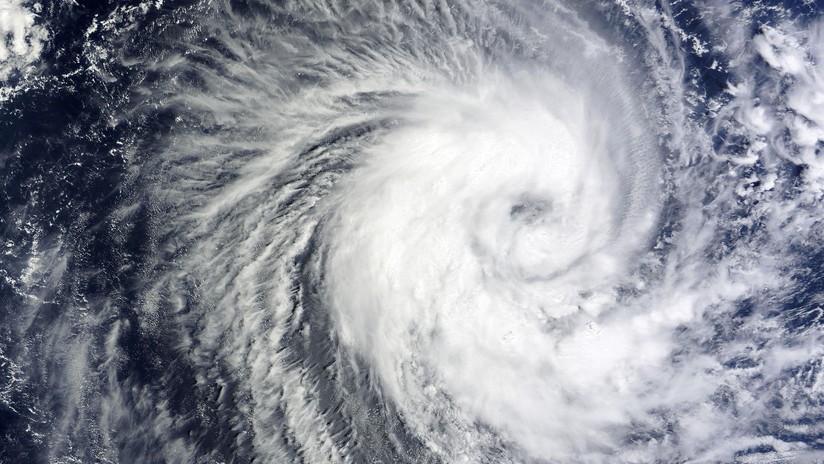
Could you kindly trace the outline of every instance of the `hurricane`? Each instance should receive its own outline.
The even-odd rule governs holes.
[[[113,2],[0,0],[0,382],[0,463],[824,463],[824,10],[817,1],[669,0],[118,0]]]

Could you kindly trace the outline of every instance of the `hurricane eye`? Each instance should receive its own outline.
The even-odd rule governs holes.
[[[509,214],[513,221],[520,222],[526,224],[531,224],[542,221],[548,215],[552,213],[552,204],[548,200],[534,199],[527,199],[517,202],[511,206]]]
[[[0,0],[0,463],[613,463],[824,462],[824,0]]]

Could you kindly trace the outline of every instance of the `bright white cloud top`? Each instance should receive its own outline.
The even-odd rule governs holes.
[[[2,80],[28,66],[28,80],[6,93],[22,124],[6,123],[12,141],[3,146],[7,267],[0,266],[9,298],[0,357],[14,374],[0,387],[0,400],[11,412],[7,449],[50,462],[97,459],[115,462],[808,462],[824,459],[824,418],[822,224],[824,117],[822,21],[814,9],[780,3],[520,2],[160,2],[100,7],[70,4],[44,9],[30,3],[0,3]],[[41,92],[58,102],[77,101],[80,109],[48,129],[33,129]],[[72,18],[78,30],[61,29],[58,18]]]

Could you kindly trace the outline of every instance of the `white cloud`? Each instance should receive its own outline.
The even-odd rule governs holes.
[[[18,0],[0,0],[0,42],[0,80],[5,80],[16,71],[26,74],[30,66],[37,61],[48,38],[48,31],[41,25],[37,24],[35,11],[39,11],[41,6],[37,3],[28,8],[24,6],[25,2]]]

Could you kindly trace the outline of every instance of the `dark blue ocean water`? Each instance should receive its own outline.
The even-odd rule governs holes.
[[[12,76],[9,81],[24,86],[0,106],[0,349],[0,461],[12,463],[66,462],[263,462],[255,432],[255,408],[245,407],[250,373],[240,372],[215,352],[213,361],[189,356],[201,342],[181,345],[182,333],[198,334],[208,305],[197,277],[180,272],[177,286],[159,289],[159,309],[149,316],[143,308],[152,289],[198,245],[194,239],[170,235],[163,223],[172,206],[158,202],[150,188],[164,173],[145,166],[167,166],[159,161],[186,133],[206,137],[231,131],[230,122],[214,121],[175,99],[170,79],[180,80],[185,88],[212,88],[201,68],[223,69],[238,60],[235,51],[197,22],[200,5],[189,1],[166,1],[131,16],[122,14],[130,5],[140,9],[141,2],[86,2],[45,4],[37,20],[47,25],[50,37],[33,74]],[[330,433],[354,462],[435,462],[447,459],[428,449],[388,399],[358,373],[328,367],[339,362],[329,335],[320,330],[307,339],[294,329],[279,342],[287,364],[305,366]],[[824,279],[822,242],[807,240],[792,244],[787,251],[797,257],[781,270],[793,285],[778,297],[768,292],[739,302],[737,312],[703,317],[714,336],[683,334],[684,352],[708,350],[742,334],[735,332],[750,319],[759,317],[785,327],[785,338],[808,344],[810,332],[820,332]],[[730,100],[727,90],[732,76],[712,63],[734,60],[720,47],[698,55],[679,43],[674,35],[667,38],[672,48],[683,48],[684,86],[700,98],[690,99],[690,118],[708,129],[719,122],[705,104],[711,99]],[[302,34],[318,48],[335,41],[336,26],[295,8],[293,17],[271,10],[265,1],[226,2],[237,22],[255,21],[273,30],[273,44],[281,33]],[[792,448],[824,451],[824,434],[817,425],[824,415],[821,396],[797,394],[797,433],[777,422],[748,422],[749,433],[768,435]],[[303,279],[294,282],[295,325],[333,329],[312,270],[322,244],[311,244],[291,261]],[[621,6],[607,2],[576,2],[583,18],[608,41],[638,43],[636,50],[645,47],[648,31],[621,18]],[[745,220],[753,216],[757,201],[726,211],[739,224],[719,226],[717,246],[707,252],[707,260],[720,260],[743,244],[757,249],[768,225]],[[771,5],[740,16],[753,36],[765,25],[792,24],[803,30],[819,20],[822,6],[812,2],[762,2]],[[675,25],[687,35],[711,46],[726,41],[704,22],[701,2],[649,2],[650,8],[670,11]],[[371,127],[354,128],[307,145],[305,158],[392,130],[391,120]],[[687,206],[672,197],[663,203],[657,236],[662,242],[679,232]],[[714,133],[712,147],[719,156],[746,152],[752,142],[738,130],[723,127]],[[295,462],[320,462],[285,425],[277,445]],[[807,166],[789,163],[780,167],[788,198],[796,194]],[[323,176],[347,173],[352,167],[346,159],[301,173],[308,186]],[[368,427],[347,415],[344,397],[374,407]],[[104,417],[94,405],[116,393],[125,412]],[[772,85],[770,67],[756,61],[751,68],[754,85]],[[735,450],[737,458],[782,451],[771,445],[757,444]],[[490,445],[486,462],[509,459],[513,445]],[[163,67],[177,55],[198,64],[187,69]],[[152,426],[160,410],[170,418],[162,435]],[[763,176],[771,167],[756,163],[741,175]],[[231,183],[233,175],[215,171],[214,188]],[[661,454],[659,462],[690,462],[691,456]],[[657,435],[643,432],[626,437],[627,443],[649,440]],[[729,397],[715,396],[720,409],[740,392],[729,391]],[[106,18],[115,18],[112,28],[89,29]],[[742,357],[728,366],[738,368],[759,361]],[[258,156],[253,150],[233,154],[235,161]],[[821,373],[808,365],[810,389]],[[26,278],[34,258],[45,265]],[[775,409],[783,409],[788,398],[775,395]],[[285,409],[265,412],[277,417],[292,414]],[[519,39],[501,34],[500,41],[517,44]],[[203,376],[220,381],[203,388]],[[706,187],[707,204],[717,193]],[[182,442],[179,455],[168,443]],[[344,1],[335,12],[355,7]],[[172,202],[185,210],[185,197]],[[820,208],[820,203],[807,203],[805,208]],[[635,76],[652,72],[639,67]],[[309,75],[301,85],[314,85]]]

